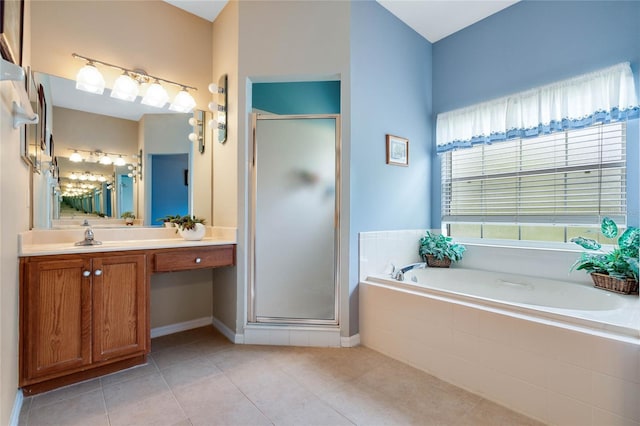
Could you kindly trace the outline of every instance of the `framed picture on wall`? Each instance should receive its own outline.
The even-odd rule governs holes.
[[[0,53],[3,58],[17,65],[22,65],[22,50],[23,28],[24,0],[0,0]]]
[[[409,166],[409,143],[408,139],[402,138],[397,136],[386,134],[386,164],[402,166]]]

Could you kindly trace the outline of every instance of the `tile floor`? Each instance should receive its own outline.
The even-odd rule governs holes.
[[[149,364],[24,399],[19,425],[112,425],[162,425],[177,426],[200,425],[502,425],[539,425],[539,423],[364,347],[348,348],[313,348],[233,345],[210,326],[154,339]]]

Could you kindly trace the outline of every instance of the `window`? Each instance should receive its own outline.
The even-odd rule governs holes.
[[[556,241],[568,241],[574,236],[584,234],[586,228],[598,228],[602,217],[607,216],[622,224],[626,223],[626,123],[616,122],[528,138],[514,139],[490,145],[477,145],[471,148],[447,152],[442,155],[442,223],[448,226],[451,235],[458,236]]]

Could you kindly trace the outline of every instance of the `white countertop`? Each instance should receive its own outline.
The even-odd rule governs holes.
[[[93,228],[95,240],[102,241],[102,245],[86,246],[75,246],[75,242],[84,240],[84,228],[80,227],[76,229],[33,230],[18,234],[18,251],[20,257],[33,256],[87,253],[132,250],[138,250],[189,247],[235,244],[237,243],[236,228],[208,227],[204,239],[197,241],[191,241],[185,240],[175,232],[175,228],[128,227],[107,229]]]

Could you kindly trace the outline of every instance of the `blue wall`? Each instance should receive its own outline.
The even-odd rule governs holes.
[[[433,44],[433,117],[438,113],[462,107],[564,79],[626,61],[630,62],[637,81],[640,65],[640,1],[523,1]],[[632,120],[628,127],[628,148],[629,184],[636,186],[628,191],[629,204],[636,204],[629,209],[629,222],[638,224],[638,164],[640,157],[638,150],[638,120]],[[434,154],[432,174],[432,228],[440,227],[440,167],[438,157]],[[636,80],[636,87],[640,90],[640,85]]]
[[[431,84],[432,61],[431,44],[374,1],[357,1],[351,3],[351,78],[350,197],[350,330],[352,334],[358,331],[358,301],[356,290],[358,279],[358,232],[369,231],[426,228],[430,222],[430,161],[433,149],[432,136]],[[409,167],[386,165],[385,134],[391,134],[409,139]]]
[[[189,159],[188,154],[157,154],[152,156],[151,164],[152,170],[151,221],[150,225],[162,226],[162,222],[156,220],[170,215],[184,215],[188,214],[188,187],[185,183],[185,170],[188,170],[188,165]]]
[[[253,83],[252,88],[252,108],[280,115],[295,114],[340,114],[340,81],[322,81],[320,82],[300,82],[278,83]]]

